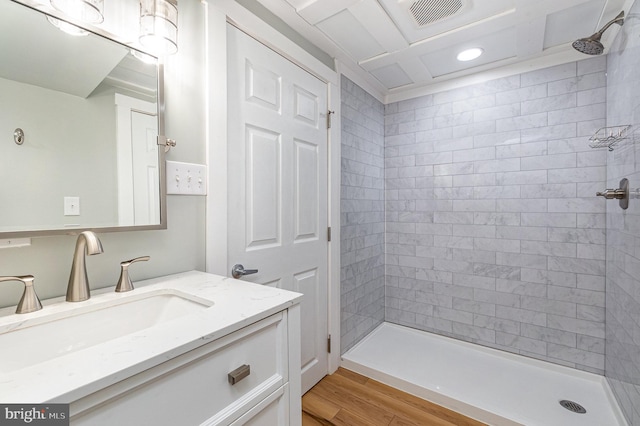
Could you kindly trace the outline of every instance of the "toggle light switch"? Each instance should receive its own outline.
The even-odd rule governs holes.
[[[207,173],[207,166],[199,164],[170,161],[166,161],[166,170],[167,194],[180,195],[207,195],[206,179]]]
[[[80,202],[79,197],[64,197],[64,216],[80,216]]]

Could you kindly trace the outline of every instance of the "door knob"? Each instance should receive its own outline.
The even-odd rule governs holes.
[[[601,196],[607,199],[619,199],[619,204],[622,209],[627,209],[629,204],[629,186],[628,179],[624,178],[620,182],[620,187],[617,189],[607,189],[601,192],[596,192],[596,196]]]
[[[239,264],[237,264],[233,266],[231,271],[232,277],[237,279],[241,277],[242,276],[247,275],[254,274],[258,272],[258,269],[244,269],[243,265]]]

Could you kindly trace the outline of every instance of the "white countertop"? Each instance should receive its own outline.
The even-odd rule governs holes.
[[[0,403],[31,403],[52,402],[69,403],[164,362],[298,303],[302,294],[196,271],[192,271],[133,283],[136,289],[127,293],[116,293],[111,289],[94,290],[92,298],[84,302],[70,303],[64,302],[64,297],[43,301],[43,310],[28,314],[0,316],[0,335],[11,330],[67,316],[72,310],[85,309],[107,302],[116,304],[124,298],[160,291],[171,290],[214,303],[211,307],[102,343],[15,371],[0,375]],[[10,351],[11,347],[0,347],[0,351]]]

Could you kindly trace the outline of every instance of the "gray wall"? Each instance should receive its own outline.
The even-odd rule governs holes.
[[[606,323],[606,376],[629,423],[640,426],[640,208],[637,197],[630,201],[627,211],[620,209],[616,201],[607,201],[607,280],[606,303],[607,308]],[[635,25],[628,25],[629,21],[622,28],[608,56],[607,101],[607,126],[632,124],[631,138],[620,142],[607,156],[607,188],[617,188],[621,178],[628,178],[632,189],[640,188],[640,154],[636,131],[640,123],[640,29]],[[631,11],[630,16],[640,11],[640,5],[637,1]]]
[[[136,265],[131,271],[133,281],[194,269],[204,270],[205,245],[204,240],[205,218],[205,197],[183,196],[168,196],[168,230],[100,234],[105,253],[87,258],[89,278],[93,288],[115,286],[119,275],[119,262],[140,255],[151,255],[151,260]],[[178,54],[167,59],[165,78],[166,96],[166,132],[168,136],[177,140],[179,145],[169,153],[168,160],[205,163],[205,93],[202,89],[204,82],[204,24],[205,14],[200,3],[195,0],[180,1],[179,19],[180,33]],[[33,238],[31,247],[0,250],[0,275],[31,274],[36,276],[35,287],[42,299],[63,295],[66,289],[75,241],[75,236]],[[0,289],[0,306],[16,305],[22,292],[19,283],[3,283]]]
[[[16,127],[23,128],[27,141],[21,145],[13,144],[11,137],[6,137],[0,148],[3,181],[7,184],[0,186],[0,231],[10,231],[17,228],[23,229],[62,228],[64,224],[101,224],[105,226],[117,224],[118,218],[116,169],[116,125],[114,93],[103,93],[85,98],[6,79],[0,79],[0,92],[4,95],[0,115],[0,134],[11,136]],[[63,216],[63,200],[65,196],[80,196],[80,216]]]
[[[384,134],[384,107],[381,103],[347,78],[341,76],[341,138],[342,142],[341,197],[341,347],[342,353],[347,350],[384,320],[384,160],[383,156]]]
[[[606,153],[588,148],[588,137],[604,123],[606,58],[601,57],[509,77],[387,105],[385,117],[386,235],[386,320],[413,327],[597,373],[604,371],[604,344],[605,202],[593,195],[604,186]]]

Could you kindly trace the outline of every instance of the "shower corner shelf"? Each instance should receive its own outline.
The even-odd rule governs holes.
[[[592,148],[608,148],[609,151],[613,151],[613,147],[621,141],[628,138],[628,133],[632,125],[623,125],[617,126],[603,127],[597,130],[589,139],[589,146]]]

